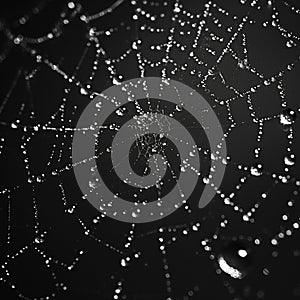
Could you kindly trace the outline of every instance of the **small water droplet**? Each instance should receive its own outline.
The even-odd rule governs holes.
[[[189,154],[190,157],[194,157],[195,155],[196,154],[192,151],[190,151]]]
[[[95,105],[97,108],[101,108],[102,104],[102,102],[100,101],[95,104]]]
[[[293,110],[289,108],[285,108],[280,115],[280,123],[283,125],[287,125],[287,126],[291,125],[295,122],[296,118],[296,112]]]
[[[44,240],[42,236],[38,236],[40,237],[36,237],[34,241],[36,242],[34,243],[40,244],[44,242]]]
[[[116,110],[116,114],[119,116],[123,116],[124,114],[123,110],[121,109],[123,108],[120,108]]]
[[[96,182],[92,181],[89,181],[89,187],[93,188],[94,189],[95,189],[97,185]]]
[[[251,175],[256,176],[257,176],[257,177],[262,175],[263,168],[261,164],[257,164],[257,165],[251,167],[250,170]]]
[[[74,2],[69,2],[68,5],[69,10],[70,9],[74,9],[75,7],[75,6]]]
[[[140,40],[136,40],[138,41],[134,41],[132,44],[132,49],[137,50],[139,49],[142,43],[142,41]]]
[[[121,262],[120,263],[122,267],[126,267],[127,265],[127,263],[125,259],[121,259]]]
[[[16,44],[20,44],[23,40],[23,36],[22,35],[18,35],[15,39],[14,37],[14,43]]]
[[[38,63],[42,61],[42,57],[39,55],[37,55],[36,58],[36,60]]]
[[[88,93],[88,92],[85,88],[81,87],[80,90],[80,94],[85,95],[89,94]]]
[[[115,85],[121,85],[121,83],[118,78],[113,77],[115,78],[112,79],[112,83]]]
[[[176,106],[176,110],[180,112],[181,111],[184,109],[184,104],[182,103],[177,105]]]
[[[132,212],[132,214],[131,214],[133,218],[137,218],[139,216],[138,212],[134,212],[136,211]]]
[[[263,270],[263,274],[267,276],[271,273],[270,272],[268,268],[264,268]]]
[[[294,154],[291,154],[287,155],[284,159],[284,161],[285,165],[289,166],[293,166],[295,163],[295,156]]]
[[[252,263],[253,258],[252,256],[251,249],[242,241],[228,241],[221,249],[219,256],[218,262],[220,267],[223,272],[229,275],[233,278],[237,279],[241,279],[245,277],[249,273]]]
[[[288,40],[286,43],[286,46],[289,48],[293,47],[295,45],[293,41],[292,40]]]

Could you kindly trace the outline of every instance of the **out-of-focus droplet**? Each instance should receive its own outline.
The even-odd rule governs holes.
[[[237,279],[241,279],[245,277],[249,272],[251,268],[253,261],[253,257],[251,248],[247,246],[245,242],[239,241],[228,241],[222,248],[218,257],[218,264],[222,271],[233,278]]]

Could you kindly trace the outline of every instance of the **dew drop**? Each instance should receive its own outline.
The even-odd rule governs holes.
[[[223,272],[235,279],[241,279],[245,277],[249,273],[253,258],[251,253],[251,249],[241,241],[229,241],[222,247],[221,252],[219,256],[218,262],[220,267]]]
[[[289,48],[293,47],[294,46],[294,42],[291,40],[289,40],[286,42],[286,46]]]
[[[80,94],[83,95],[87,95],[88,93],[88,92],[85,88],[81,87],[80,90]]]
[[[190,151],[189,154],[190,157],[194,157],[195,155],[196,154],[192,151]]]
[[[102,102],[100,101],[95,104],[95,105],[97,108],[101,108],[102,104]]]
[[[42,57],[39,55],[37,55],[36,58],[36,60],[38,63],[42,61]]]
[[[284,156],[284,161],[285,165],[289,166],[293,166],[295,163],[295,156],[294,154],[291,154],[287,155],[285,158]]]
[[[238,254],[241,258],[245,258],[248,254],[247,250],[243,249],[240,249],[238,250]]]
[[[132,44],[132,49],[137,50],[139,49],[141,44],[142,44],[142,41],[140,40],[136,40],[138,41],[134,41]]]
[[[124,116],[124,113],[122,109],[120,108],[116,110],[116,114],[119,116]]]
[[[34,243],[40,244],[44,242],[44,240],[42,236],[38,236],[40,237],[36,237],[34,241],[36,242]]]
[[[133,213],[131,214],[133,218],[137,218],[138,217],[138,213],[134,211],[135,212],[131,212]]]
[[[291,125],[295,122],[296,118],[296,112],[293,110],[289,108],[285,108],[280,115],[280,123],[283,125],[287,125],[287,126]]]
[[[270,272],[268,268],[264,268],[263,270],[263,274],[267,276],[271,273]]]
[[[126,260],[125,259],[121,259],[121,262],[120,263],[122,267],[126,267],[127,265]]]
[[[180,104],[176,105],[176,111],[180,111],[179,112],[183,110],[184,106],[183,102],[182,104]]]
[[[262,175],[263,167],[261,164],[257,164],[257,165],[251,167],[250,170],[251,175],[252,175],[257,177]]]
[[[119,81],[120,80],[114,77],[112,80],[112,83],[115,85],[121,85],[121,82]]]
[[[16,44],[20,44],[23,40],[23,36],[20,35],[18,36],[14,39],[14,43]]]
[[[69,10],[70,9],[74,9],[75,7],[75,6],[74,2],[69,2],[68,5]]]

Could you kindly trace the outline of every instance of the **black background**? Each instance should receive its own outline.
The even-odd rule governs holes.
[[[258,117],[274,116],[274,120],[266,122],[261,144],[262,152],[260,160],[264,167],[264,174],[259,177],[250,177],[234,198],[234,202],[247,211],[259,200],[260,206],[254,216],[255,223],[244,222],[241,214],[224,205],[218,194],[209,206],[202,210],[194,209],[189,214],[182,208],[167,218],[153,223],[136,225],[133,244],[128,250],[124,246],[131,225],[106,218],[94,225],[93,220],[99,213],[83,198],[71,169],[57,176],[51,176],[51,170],[62,168],[71,162],[71,149],[72,135],[42,131],[36,134],[28,146],[31,174],[46,173],[44,182],[35,185],[35,195],[32,194],[32,184],[28,184],[21,147],[24,126],[44,124],[58,108],[64,95],[64,89],[69,88],[65,109],[65,121],[57,119],[52,123],[59,128],[63,126],[75,127],[80,114],[91,99],[79,93],[80,87],[69,83],[43,63],[38,63],[22,46],[13,44],[1,29],[0,38],[0,53],[7,50],[7,57],[0,65],[0,99],[4,101],[18,71],[20,76],[0,117],[1,126],[0,131],[5,141],[0,159],[1,173],[1,190],[18,186],[10,195],[10,223],[8,215],[8,193],[1,193],[0,210],[1,233],[0,264],[6,264],[10,274],[7,278],[0,269],[0,276],[7,279],[6,283],[0,282],[0,299],[19,299],[21,293],[30,299],[55,294],[54,299],[112,299],[118,282],[122,282],[121,299],[214,299],[296,299],[300,297],[299,258],[299,233],[294,232],[291,237],[286,237],[275,247],[269,242],[278,233],[290,228],[293,221],[299,220],[299,196],[294,181],[276,184],[270,173],[283,174],[287,142],[287,129],[280,124],[278,117],[282,111],[279,94],[275,84],[260,87],[252,96],[254,109]],[[154,61],[161,60],[163,52],[154,54],[147,46],[166,41],[167,33],[161,34],[141,32],[132,18],[135,9],[126,1],[110,14],[86,24],[79,20],[81,13],[63,28],[59,37],[37,45],[26,44],[27,49],[35,49],[44,57],[57,64],[68,74],[75,74],[75,68],[85,48],[90,27],[105,31],[115,27],[121,29],[110,36],[101,35],[101,43],[108,57],[119,57],[137,37],[143,40],[141,52]],[[255,23],[245,25],[249,63],[268,78],[299,57],[299,46],[287,48],[285,39],[272,26],[262,27],[262,22],[271,19],[271,10],[266,1],[260,1],[261,9],[252,8],[249,1],[244,5],[232,0],[224,1],[212,1],[239,18],[220,17],[224,25],[236,29],[241,18],[248,14]],[[258,128],[252,121],[245,99],[241,97],[231,102],[231,111],[237,124],[226,140],[229,154],[231,158],[220,190],[227,195],[234,191],[241,177],[250,172],[237,170],[237,164],[251,166],[258,162],[253,156]],[[39,3],[35,1],[1,1],[0,15],[5,25],[13,34],[34,37],[42,36],[54,27],[67,2],[63,1],[45,1],[44,9],[22,27],[16,21]],[[92,82],[88,81],[95,53],[91,48],[75,76],[82,84],[91,84],[91,91],[99,92],[112,85],[103,57],[99,57],[99,67]],[[241,70],[231,55],[226,55],[219,68],[228,83],[243,92],[262,80],[246,70]],[[214,108],[226,132],[230,124],[226,107],[216,104],[214,97],[198,86],[199,79],[185,71],[180,71],[170,78],[181,81],[196,89]],[[283,76],[287,105],[296,111],[299,107],[299,64]],[[300,18],[280,1],[273,1],[280,14],[281,25],[300,36]],[[247,274],[242,280],[236,280],[223,273],[216,274],[218,255],[225,255]],[[140,76],[136,57],[131,55],[116,66],[117,71],[125,80]],[[171,25],[173,1],[166,6],[152,7],[138,1],[138,5],[155,13],[163,11],[166,16],[150,25],[168,29]],[[218,99],[228,99],[234,94],[222,85],[218,75],[214,75],[207,83]],[[110,6],[114,2],[106,1],[81,1],[83,13],[90,15]],[[196,50],[199,56],[210,65],[214,65],[215,58],[202,49],[213,42],[203,33],[200,37],[200,47]],[[36,199],[40,232],[47,231],[44,243],[35,244],[33,197]],[[184,7],[195,14],[203,12],[205,1],[188,0],[183,3]],[[300,155],[299,128],[299,113],[294,125],[293,153]],[[55,156],[47,168],[47,163],[53,144],[61,145],[63,155],[59,162]],[[64,186],[68,208],[76,205],[75,213],[66,213],[59,186],[61,182]],[[120,265],[121,259],[141,251],[141,258],[132,260],[125,268]],[[201,223],[199,231],[183,235],[181,231],[197,222]],[[77,257],[80,250],[85,251],[71,272],[61,264],[69,264]],[[235,252],[240,247],[248,248],[249,257],[242,261]],[[179,64],[190,61],[179,51],[171,54]],[[241,36],[238,36],[231,47],[242,56]],[[172,292],[167,291],[164,267],[168,264]],[[40,251],[58,261],[47,268]],[[160,76],[161,67],[146,69],[146,76]],[[197,186],[190,200],[192,204],[197,201],[203,186]],[[36,69],[37,73],[30,82],[30,89],[23,77]],[[290,171],[291,179],[299,178],[299,168],[297,164]],[[175,29],[175,37],[190,46],[190,37],[178,35]],[[14,259],[8,259],[7,254],[13,255],[25,246],[29,248]],[[165,256],[159,249],[161,236],[167,244]],[[90,235],[85,235],[79,219],[90,229]],[[10,127],[17,118],[22,123],[17,130]],[[211,250],[206,252],[201,243],[205,238]],[[220,30],[226,42],[233,35]],[[220,227],[220,222],[226,218],[229,223],[226,228]],[[219,53],[225,47],[213,44],[213,48]],[[10,226],[11,242],[7,243],[7,227]],[[290,219],[284,222],[281,217],[287,211]],[[261,199],[261,193],[269,191],[268,199]],[[292,198],[296,204],[290,209],[287,204]],[[25,107],[21,117],[18,112],[24,102]],[[209,27],[218,30],[209,18]],[[63,283],[68,289],[63,291],[58,283]],[[269,276],[263,273],[264,267],[270,271]],[[74,104],[79,108],[72,116]],[[254,239],[260,239],[260,245],[255,245]],[[110,248],[106,244],[119,249],[121,253]],[[34,109],[36,118],[29,118]],[[139,22],[150,23],[142,17]],[[193,68],[199,68],[195,63],[190,62]],[[288,2],[297,6],[297,0]],[[213,239],[214,233],[218,233],[218,239]],[[10,288],[13,283],[17,289]],[[120,26],[122,20],[126,25]]]

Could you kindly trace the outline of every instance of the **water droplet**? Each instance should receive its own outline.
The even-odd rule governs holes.
[[[95,105],[97,108],[101,108],[102,104],[102,102],[100,101],[95,104]]]
[[[251,248],[247,247],[245,243],[241,241],[229,241],[223,246],[219,255],[218,263],[223,272],[227,273],[227,274],[236,279],[241,279],[245,277],[249,273],[253,258],[251,252]]]
[[[263,270],[263,274],[267,276],[271,273],[270,272],[268,268],[264,268]]]
[[[251,175],[256,176],[257,176],[257,177],[262,175],[263,167],[261,164],[257,164],[257,165],[251,167],[250,170]]]
[[[241,258],[245,258],[248,254],[247,250],[243,249],[240,249],[238,250],[238,254]]]
[[[16,44],[20,44],[23,40],[23,36],[22,35],[18,35],[15,39],[14,37],[14,43]]]
[[[134,41],[132,44],[132,49],[137,50],[139,49],[141,44],[142,44],[142,41],[140,40],[136,40],[138,41]]]
[[[242,69],[246,68],[245,67],[244,63],[241,61],[238,62],[238,67]]]
[[[293,41],[292,40],[288,40],[286,43],[286,46],[289,48],[293,47],[295,45]]]
[[[120,263],[122,267],[126,267],[127,265],[126,260],[125,259],[121,259],[121,262]]]
[[[81,15],[80,17],[80,21],[81,19],[82,21],[87,23],[88,21],[86,16],[85,15]]]
[[[289,108],[285,108],[280,115],[280,123],[283,125],[288,125],[286,126],[292,125],[295,121],[297,116],[295,111]]]
[[[40,244],[44,242],[43,236],[38,236],[40,237],[36,237],[34,241],[36,242],[34,243]]]
[[[134,212],[136,211],[132,212],[131,216],[132,214],[132,217],[137,218],[139,216],[138,212]]]
[[[190,151],[189,154],[190,157],[194,157],[195,155],[196,154],[192,151]]]
[[[209,184],[210,181],[209,178],[205,178],[207,177],[203,178],[203,183],[205,184]]]
[[[74,9],[75,7],[75,6],[74,2],[69,2],[68,5],[69,10],[70,9]]]
[[[121,109],[123,108],[120,108],[116,110],[116,114],[119,116],[123,116],[124,114],[123,110]]]
[[[88,93],[88,92],[85,88],[81,87],[80,90],[80,94],[85,95],[89,94]]]
[[[74,211],[75,207],[74,206],[69,208],[68,208],[67,212],[70,214],[72,214]]]
[[[295,163],[295,156],[294,154],[291,154],[287,155],[284,159],[284,161],[285,165],[289,166],[293,166]]]
[[[89,181],[89,187],[93,188],[94,190],[97,186],[97,183],[93,181]]]
[[[112,79],[112,83],[115,85],[121,85],[121,83],[118,78],[113,77],[115,78]]]
[[[42,57],[39,55],[37,55],[36,58],[36,60],[38,63],[42,61]]]
[[[182,103],[177,105],[176,106],[176,110],[178,111],[182,111],[184,108],[184,104]]]

